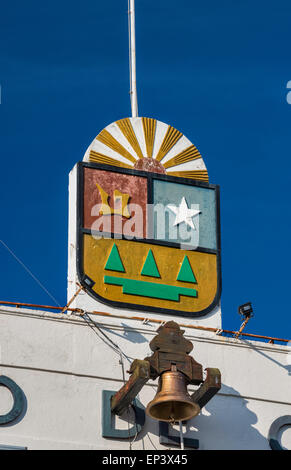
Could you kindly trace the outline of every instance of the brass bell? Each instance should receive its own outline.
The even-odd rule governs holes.
[[[178,371],[173,370],[162,373],[159,379],[158,390],[154,399],[147,404],[146,413],[152,418],[161,421],[172,422],[185,421],[190,419],[199,414],[200,408],[198,404],[192,401],[187,389],[186,375]]]

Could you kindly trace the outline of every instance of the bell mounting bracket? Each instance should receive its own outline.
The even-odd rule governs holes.
[[[193,344],[183,336],[184,331],[180,329],[179,325],[173,321],[169,321],[158,329],[158,333],[150,343],[150,347],[153,352],[151,356],[147,357],[143,360],[135,359],[131,365],[129,372],[130,378],[111,399],[111,412],[117,415],[121,415],[128,408],[142,388],[147,382],[150,379],[154,380],[164,372],[172,370],[173,366],[186,376],[188,384],[199,385],[199,388],[192,394],[191,399],[202,408],[218,391],[221,387],[221,375],[219,369],[215,368],[207,368],[205,382],[203,379],[203,370],[202,365],[195,361],[189,354],[193,348]]]

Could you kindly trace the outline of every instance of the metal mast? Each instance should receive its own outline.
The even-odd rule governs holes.
[[[129,38],[129,57],[130,79],[130,95],[131,105],[132,117],[137,117],[138,115],[137,91],[136,84],[136,57],[135,34],[135,0],[128,0],[128,16]]]

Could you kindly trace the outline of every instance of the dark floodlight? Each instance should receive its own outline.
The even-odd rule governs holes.
[[[238,307],[238,313],[243,317],[246,319],[253,317],[253,309],[251,303],[252,302],[247,302],[249,303],[242,304],[242,305]]]

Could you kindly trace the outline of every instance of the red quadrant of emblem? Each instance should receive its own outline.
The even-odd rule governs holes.
[[[94,230],[134,236],[142,238],[146,238],[146,215],[147,193],[147,178],[122,174],[121,173],[85,168],[84,173],[84,228]],[[138,206],[136,211],[134,205]]]

